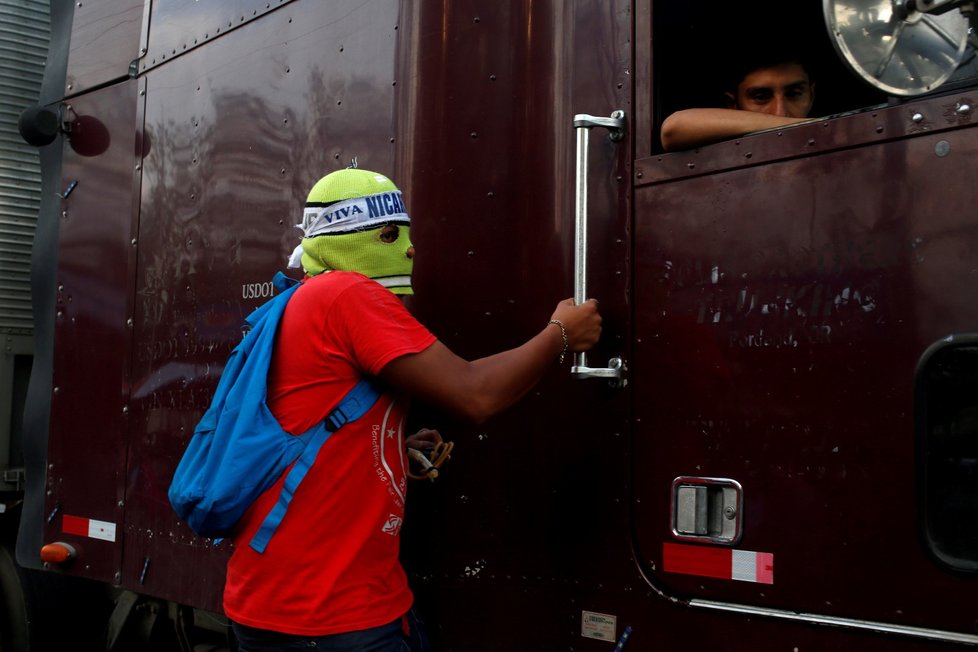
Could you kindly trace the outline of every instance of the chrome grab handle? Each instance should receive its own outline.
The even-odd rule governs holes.
[[[587,300],[586,280],[587,276],[587,242],[588,228],[587,203],[588,193],[587,182],[589,135],[590,129],[594,127],[603,127],[609,129],[611,141],[618,142],[624,138],[625,120],[625,111],[617,110],[609,117],[598,117],[586,114],[575,114],[573,125],[577,133],[577,156],[575,198],[575,279],[574,299],[576,303],[582,303]],[[587,367],[586,353],[575,353],[571,371],[572,376],[576,378],[608,378],[615,384],[619,384],[623,376],[624,364],[621,358],[611,358],[607,368],[595,368]]]

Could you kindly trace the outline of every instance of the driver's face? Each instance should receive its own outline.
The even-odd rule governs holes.
[[[786,63],[771,67],[757,69],[747,74],[738,86],[736,98],[731,98],[735,108],[784,117],[801,118],[809,117],[814,98],[814,87],[803,67],[796,63]]]

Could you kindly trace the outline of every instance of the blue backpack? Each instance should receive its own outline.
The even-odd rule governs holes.
[[[294,462],[277,501],[249,545],[261,554],[282,519],[298,486],[312,465],[323,443],[339,428],[363,415],[379,399],[379,393],[367,379],[362,379],[340,402],[323,421],[301,435],[293,435],[284,431],[266,404],[267,379],[277,328],[286,305],[299,284],[279,272],[273,280],[280,293],[254,311],[245,321],[252,328],[230,355],[210,405],[198,424],[176,470],[168,492],[170,502],[177,514],[199,535],[211,538],[227,537],[253,501],[279,479],[287,467]]]

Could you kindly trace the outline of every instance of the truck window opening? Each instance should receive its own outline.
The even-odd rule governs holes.
[[[727,108],[728,100],[724,93],[724,64],[751,48],[757,50],[769,43],[788,42],[806,56],[818,88],[810,117],[823,117],[863,110],[889,103],[886,96],[856,77],[839,58],[827,32],[820,2],[790,3],[775,3],[768,0],[752,4],[749,11],[742,5],[711,0],[694,3],[672,3],[661,1],[653,3],[653,109],[655,129],[654,151],[663,151],[657,130],[664,119],[675,111],[691,108]]]

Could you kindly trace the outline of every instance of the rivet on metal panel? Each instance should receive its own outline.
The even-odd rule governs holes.
[[[131,245],[136,247],[137,241],[134,237],[131,241]]]
[[[879,133],[883,133],[884,129],[884,127],[880,125],[877,125],[875,129],[876,133],[881,134]]]
[[[935,144],[935,154],[940,157],[946,157],[950,151],[950,143],[946,140],[942,140]]]
[[[922,113],[916,112],[911,116],[911,121],[915,123],[921,123],[924,119],[924,117]]]
[[[956,107],[956,112],[961,115],[966,115],[971,112],[971,107],[969,103],[963,102],[959,102]]]
[[[128,318],[130,319],[127,319],[127,327],[132,328],[134,324],[134,322],[132,318]]]
[[[121,572],[116,572],[114,575],[114,580],[117,584],[121,582]]]
[[[128,411],[128,406],[123,406],[122,411],[124,415],[127,414],[128,414],[129,410]]]

